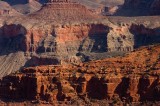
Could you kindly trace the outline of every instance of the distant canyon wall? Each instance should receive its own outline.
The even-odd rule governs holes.
[[[103,15],[109,15],[124,16],[147,16],[156,15],[160,15],[160,1],[158,0],[123,0],[124,2],[124,4],[118,5],[109,5],[105,6],[102,12]]]
[[[146,28],[143,24],[139,25],[134,24],[128,25],[129,24],[124,24],[117,26],[118,25],[114,25],[108,26],[110,25],[96,24],[83,24],[71,25],[53,26],[49,26],[45,28],[40,27],[42,28],[35,27],[31,29],[28,29],[23,26],[19,24],[18,25],[14,24],[9,24],[11,25],[3,25],[0,29],[1,46],[2,44],[3,46],[0,47],[2,49],[6,46],[5,42],[13,46],[13,47],[9,49],[13,50],[22,51],[26,53],[31,53],[40,54],[44,53],[56,54],[60,54],[63,56],[70,54],[75,54],[79,52],[104,52],[123,51],[127,52],[128,51],[132,51],[133,49],[141,46],[159,42],[160,41],[159,36],[159,29],[157,28],[154,29]]]
[[[130,24],[132,25],[126,24],[117,25],[111,24],[82,24],[54,25],[38,26],[15,24],[10,24],[2,23],[0,30],[0,46],[1,54],[0,58],[6,61],[3,65],[7,66],[10,60],[12,60],[12,56],[5,56],[10,55],[20,52],[21,53],[16,55],[17,61],[13,62],[20,65],[15,68],[11,67],[9,73],[6,68],[1,69],[3,72],[2,76],[8,74],[13,70],[15,71],[24,66],[50,65],[54,64],[58,64],[71,63],[78,64],[83,61],[88,61],[86,56],[90,56],[90,53],[101,53],[124,52],[129,52],[135,50],[133,49],[138,47],[152,44],[160,42],[159,32],[159,28],[148,28],[141,24]],[[21,56],[22,60],[20,61],[17,56]]]

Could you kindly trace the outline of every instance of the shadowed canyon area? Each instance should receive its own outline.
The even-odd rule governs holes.
[[[135,106],[158,105],[160,100],[160,15],[160,0],[117,0],[113,1],[107,0],[6,0],[4,1],[0,1],[0,103],[7,105],[50,105],[62,104],[63,105],[103,105],[127,105],[129,104]]]

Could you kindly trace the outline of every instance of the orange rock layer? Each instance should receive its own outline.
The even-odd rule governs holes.
[[[160,64],[159,66],[160,60],[160,45],[155,45],[157,46],[143,47],[136,51],[129,54],[124,57],[120,57],[107,59],[85,63],[78,66],[69,65],[63,66],[58,65],[52,66],[39,66],[35,67],[25,68],[20,72],[22,73],[13,74],[3,78],[1,82],[0,89],[0,96],[4,98],[16,99],[39,100],[47,101],[51,103],[55,101],[69,101],[81,98],[85,100],[88,98],[103,100],[103,99],[114,100],[122,101],[127,103],[132,102],[147,101],[160,100]],[[148,62],[148,57],[150,59]]]

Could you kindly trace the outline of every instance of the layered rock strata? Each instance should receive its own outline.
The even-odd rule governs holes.
[[[30,17],[41,20],[51,20],[59,23],[63,23],[73,21],[73,20],[77,22],[81,22],[91,20],[95,20],[95,19],[100,17],[94,14],[85,7],[85,6],[78,3],[64,0],[60,1],[59,0],[57,1],[51,0],[51,1],[43,6],[42,9],[30,15]]]
[[[117,17],[117,21],[113,17],[109,17],[109,19],[104,19],[103,17],[99,17],[93,14],[88,10],[84,6],[77,3],[69,2],[56,2],[47,4],[39,11],[34,14],[31,14],[27,16],[19,17],[1,17],[0,26],[0,48],[1,52],[0,58],[3,62],[0,66],[1,77],[16,71],[21,68],[25,66],[30,66],[47,65],[72,63],[73,64],[78,64],[85,61],[93,60],[103,58],[115,56],[124,54],[124,53],[132,51],[136,48],[160,42],[159,31],[159,21],[157,17],[149,17],[144,20],[138,17],[134,18],[123,18]],[[70,10],[75,9],[79,15],[75,16]],[[12,64],[19,64],[14,67],[13,68]],[[19,60],[19,55],[23,59]],[[15,60],[11,59],[14,55]],[[9,62],[12,65],[8,65]]]
[[[55,70],[54,67],[47,67],[49,68],[41,69],[38,68],[34,69],[32,68],[23,70],[24,72],[25,73],[12,75],[6,77],[5,76],[1,82],[0,91],[0,96],[3,98],[18,100],[20,99],[31,100],[39,100],[46,101],[51,103],[57,101],[70,101],[79,98],[89,98],[103,100],[101,99],[106,99],[110,100],[119,99],[119,101],[122,101],[127,103],[131,102],[148,101],[159,100],[160,95],[159,94],[159,84],[160,84],[158,76],[142,75],[131,75],[127,76],[117,75],[119,76],[114,75],[110,76],[103,74],[96,74],[98,75],[84,73],[86,74],[78,73],[74,74],[71,72],[66,72],[58,70]]]
[[[9,55],[13,55],[17,52],[21,52],[22,61],[16,61],[18,65],[17,68],[10,68],[10,70],[14,70],[13,72],[20,68],[20,67],[27,66],[47,65],[58,64],[71,63],[78,64],[82,61],[88,61],[92,53],[96,53],[95,57],[101,53],[109,53],[118,52],[118,54],[121,52],[127,52],[132,51],[136,48],[147,45],[160,42],[159,35],[158,26],[155,28],[148,28],[141,24],[123,24],[119,25],[113,24],[101,24],[103,23],[98,24],[90,23],[86,24],[82,23],[70,25],[69,24],[63,25],[51,25],[49,24],[45,27],[38,24],[34,24],[32,25],[27,23],[21,24],[14,24],[2,23],[0,30],[0,41],[1,59],[7,61],[2,63],[6,66],[8,66],[8,62],[10,61],[12,56],[6,56]],[[0,71],[3,73],[2,76],[9,72],[4,68]],[[104,58],[108,55],[105,55],[101,58]]]
[[[125,103],[145,101],[155,101],[153,100],[159,101],[160,96],[159,87],[160,81],[159,77],[160,71],[160,51],[159,44],[155,46],[142,48],[124,57],[111,58],[109,59],[94,61],[86,63],[83,63],[78,66],[72,65],[53,65],[41,66],[25,68],[19,73],[15,73],[5,77],[1,80],[0,85],[0,96],[3,98],[18,100],[22,99],[29,100],[33,100],[46,101],[50,103],[57,101],[69,101],[76,100],[79,98],[86,100],[87,98],[103,100],[104,99],[120,102],[120,101]],[[141,59],[141,61],[136,60],[136,57]],[[150,59],[150,61],[147,60]]]

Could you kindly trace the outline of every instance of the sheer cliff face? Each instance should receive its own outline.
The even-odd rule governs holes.
[[[134,44],[134,36],[129,30],[129,26],[111,26],[100,24],[86,24],[70,25],[66,25],[55,27],[50,26],[46,29],[38,28],[36,27],[32,29],[26,29],[24,26],[11,24],[12,25],[5,25],[1,27],[1,38],[4,39],[8,40],[13,39],[21,39],[18,46],[24,46],[22,47],[17,48],[27,53],[34,53],[38,54],[45,53],[60,54],[58,53],[67,54],[72,53],[74,54],[78,52],[98,52],[117,51],[122,51],[117,48],[125,47],[123,48],[129,47],[133,48]],[[125,51],[129,51],[134,50],[132,49],[130,50],[123,50]]]
[[[134,24],[129,25],[129,24],[116,25],[112,24],[95,24],[91,23],[85,24],[60,25],[55,26],[49,24],[45,27],[42,26],[29,24],[2,24],[0,30],[0,41],[1,59],[7,61],[0,65],[5,66],[9,68],[1,68],[2,73],[4,73],[0,75],[6,75],[12,72],[11,70],[15,71],[24,66],[50,65],[55,64],[71,63],[78,64],[83,61],[88,61],[92,53],[96,53],[96,57],[100,53],[126,52],[133,51],[133,49],[138,47],[160,42],[159,36],[159,32],[157,28],[148,28],[142,25]],[[10,61],[18,65],[14,69],[13,65],[8,65],[9,61],[12,60],[12,56],[16,53],[19,53],[15,57],[17,60]],[[18,59],[21,55],[21,60]],[[11,56],[5,56],[9,54]],[[11,71],[6,71],[9,69]],[[105,58],[105,55],[102,57]]]
[[[50,26],[47,28],[43,28],[45,29],[35,27],[31,29],[26,29],[25,26],[17,25],[6,25],[2,26],[1,31],[1,39],[6,39],[7,42],[12,42],[10,41],[16,42],[17,38],[20,41],[14,44],[15,48],[11,48],[11,49],[25,52],[27,56],[39,55],[43,55],[47,57],[49,56],[53,57],[53,55],[58,55],[62,58],[68,59],[76,56],[77,53],[81,52],[85,53],[104,52],[110,51],[108,52],[117,51],[132,51],[134,45],[133,40],[133,36],[126,27],[120,27],[116,26],[115,28],[108,28],[111,27],[106,25],[100,24],[79,24],[75,25],[66,25],[55,27]],[[4,49],[5,45],[4,40],[2,40],[2,46]],[[76,60],[80,62],[80,61],[77,56]]]
[[[77,51],[82,52],[101,51],[106,51],[106,43],[107,38],[106,38],[108,31],[108,27],[102,24],[92,24],[90,25],[82,25],[72,26],[67,28],[67,25],[66,27],[57,29],[58,30],[54,32],[57,34],[56,39],[59,44],[59,46],[66,46],[65,48],[67,49],[68,53],[77,52]],[[60,48],[62,47],[59,47],[60,52],[61,51]]]
[[[63,2],[56,2],[54,3],[46,4],[41,10],[33,14],[27,16],[15,17],[2,17],[0,23],[0,47],[1,53],[0,58],[3,62],[0,69],[2,73],[1,76],[3,76],[13,72],[24,66],[32,66],[45,65],[60,64],[69,63],[78,64],[84,61],[92,60],[101,58],[110,57],[116,55],[120,55],[126,52],[133,51],[133,49],[138,47],[160,42],[159,31],[159,20],[152,21],[152,22],[139,19],[125,19],[131,21],[125,21],[119,22],[124,19],[117,18],[114,22],[110,22],[110,20],[98,16],[92,13],[83,6],[77,3]],[[16,66],[14,69],[14,64],[18,64]],[[100,53],[104,53],[104,55],[100,55]],[[18,59],[20,55],[22,59]],[[16,57],[13,61],[12,57]]]
[[[15,76],[5,77],[6,81],[2,81],[3,86],[0,86],[0,90],[4,92],[0,92],[0,96],[3,97],[8,97],[8,99],[15,99],[36,100],[43,100],[52,103],[55,101],[70,101],[74,99],[78,99],[79,97],[84,98],[89,98],[101,100],[106,99],[110,100],[114,99],[118,102],[122,101],[127,103],[130,102],[148,101],[159,100],[160,95],[159,86],[160,82],[158,78],[153,76],[144,77],[138,76],[132,76],[126,77],[118,76],[101,76],[97,77],[93,75],[88,74],[84,74],[84,76],[79,76],[76,77],[71,74],[70,75],[66,73],[60,74],[62,79],[60,79],[54,75],[56,73],[52,73],[52,75],[47,76],[47,74],[45,75],[39,74],[38,76],[33,74],[28,73],[27,77],[26,75],[20,74]]]
[[[12,16],[0,16],[0,98],[19,100],[28,100],[45,101],[53,104],[56,101],[76,101],[81,100],[85,103],[89,104],[90,100],[100,100],[125,103],[160,100],[160,43],[160,24],[159,17],[107,17],[107,18],[95,15],[82,5],[74,2],[68,2],[67,0],[59,1],[57,0],[52,3],[45,4],[42,9],[35,13],[24,16],[10,17]],[[130,0],[126,0],[125,2],[134,6],[130,8],[146,5],[147,1]],[[157,8],[156,6],[152,8]]]
[[[62,56],[69,55],[74,55],[80,51],[89,52],[91,52],[92,49],[94,49],[97,51],[106,51],[106,38],[108,31],[108,27],[102,24],[80,24],[78,25],[65,25],[57,27],[50,27],[50,29],[45,29],[47,30],[41,29],[43,30],[37,29],[39,30],[33,30],[26,34],[26,43],[27,47],[26,52],[32,52],[38,54],[46,53],[53,54],[61,54]],[[102,46],[100,47],[98,49],[98,46]],[[97,37],[97,41],[96,39]]]

